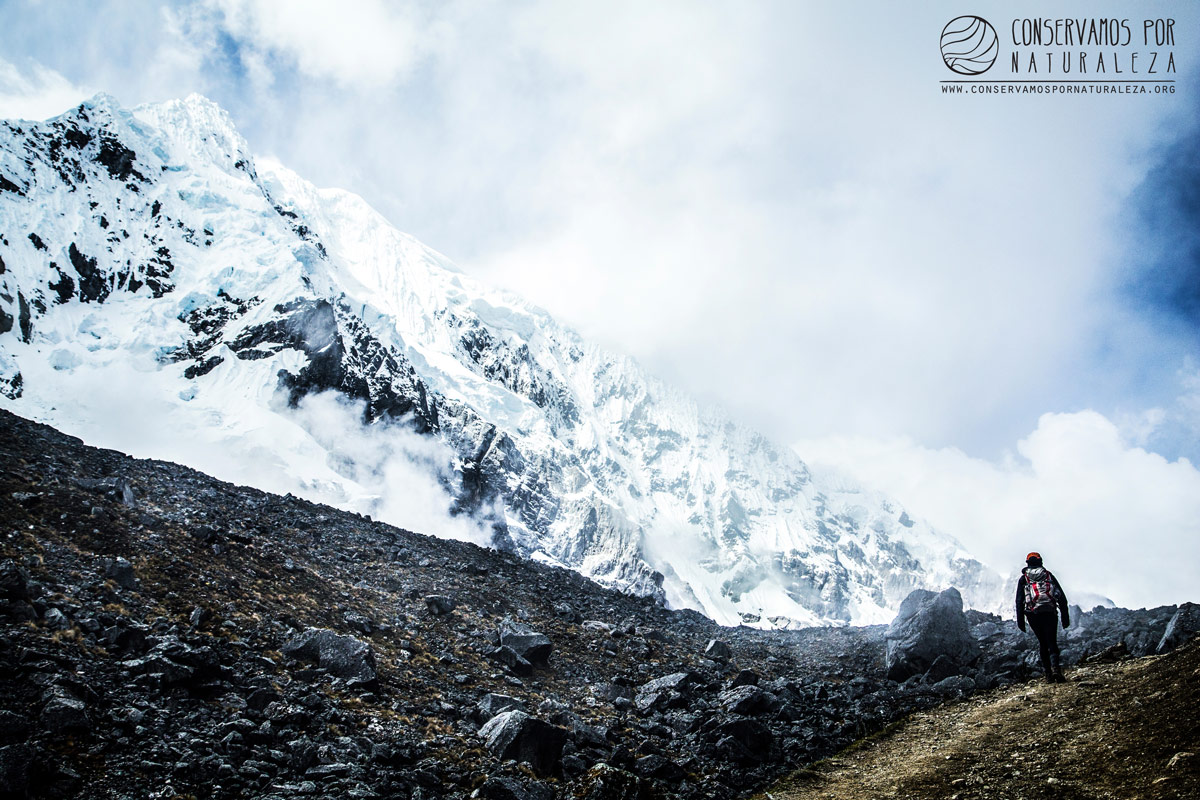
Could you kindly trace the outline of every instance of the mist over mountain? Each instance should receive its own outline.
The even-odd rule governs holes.
[[[631,359],[599,348],[524,300],[476,282],[429,248],[397,230],[355,194],[314,187],[281,165],[255,158],[222,109],[200,96],[127,110],[103,94],[47,122],[0,123],[0,405],[105,446],[196,466],[225,479],[318,500],[438,536],[470,540],[573,569],[607,586],[701,611],[720,623],[776,627],[887,621],[912,588],[957,586],[970,606],[993,608],[1006,597],[1000,579],[956,542],[881,494],[843,478],[813,474],[793,452],[648,375]]]

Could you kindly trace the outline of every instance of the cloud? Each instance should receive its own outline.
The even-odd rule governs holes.
[[[940,529],[957,537],[982,560],[1005,575],[1022,565],[1024,553],[1037,549],[1070,590],[1096,592],[1130,607],[1177,603],[1194,599],[1200,551],[1200,470],[1186,458],[1173,461],[1129,443],[1112,420],[1090,411],[1042,415],[1035,430],[1017,443],[1015,451],[994,462],[972,457],[955,448],[930,449],[903,437],[884,440],[855,437],[835,437],[799,442],[794,449],[818,469],[835,469],[888,492]]]
[[[434,536],[492,545],[491,524],[453,511],[458,462],[450,448],[434,437],[417,434],[400,421],[364,424],[363,405],[331,391],[304,397],[296,408],[288,407],[282,393],[247,398],[239,389],[232,394],[220,380],[202,385],[183,380],[176,370],[159,369],[150,351],[135,343],[120,351],[97,354],[73,345],[55,349],[36,345],[16,348],[16,364],[26,379],[24,398],[3,403],[10,411],[35,417],[94,446],[113,448],[140,458],[153,458],[187,465],[220,479],[278,494],[292,493],[312,501],[364,514],[396,526]],[[101,312],[99,320],[88,319],[94,330],[109,336],[108,326],[120,323]],[[87,403],[65,405],[61,399],[87,397]],[[209,375],[220,377],[222,366]]]
[[[523,4],[312,4],[211,0],[150,12],[129,3],[91,3],[71,18],[28,4],[0,34],[5,52],[39,60],[71,81],[90,80],[130,104],[203,91],[228,108],[257,153],[274,156],[310,180],[359,192],[394,223],[457,261],[467,272],[519,292],[592,337],[632,355],[673,382],[720,403],[782,440],[837,434],[902,436],[990,455],[1023,434],[1048,409],[1093,407],[1112,417],[1166,402],[1191,341],[1121,291],[1135,194],[1162,143],[1177,139],[1196,103],[1195,81],[1180,81],[1175,96],[1144,98],[1134,115],[1115,98],[948,98],[935,91],[945,72],[935,38],[955,10],[948,3],[914,10],[877,2],[855,11],[789,3]]]
[[[333,4],[319,0],[293,0],[283,3],[266,0],[215,0],[210,5],[222,14],[221,24],[229,34],[254,50],[279,54],[309,76],[331,78],[341,84],[379,88],[401,78],[411,69],[434,38],[434,32],[425,28],[411,5],[402,5],[374,0],[357,0],[353,3]],[[261,56],[253,56],[257,67],[261,68]]]
[[[1192,84],[1181,81],[1176,96],[1146,99],[1134,115],[1113,98],[949,99],[934,91],[945,73],[935,40],[953,10],[948,4],[914,11],[876,3],[856,12],[794,4],[470,4],[283,4],[245,0],[209,0],[149,14],[119,3],[90,7],[76,28],[55,16],[0,37],[8,51],[32,53],[65,76],[92,76],[128,104],[201,90],[228,108],[257,153],[272,155],[317,184],[355,190],[401,228],[450,256],[470,273],[516,291],[614,349],[632,354],[666,378],[727,407],[782,440],[836,434],[903,436],[991,455],[1023,434],[1046,409],[1093,407],[1112,417],[1166,402],[1187,349],[1174,329],[1120,292],[1131,205],[1159,143],[1175,139],[1196,99]],[[84,29],[121,42],[124,53],[94,47]]]
[[[480,522],[465,514],[450,514],[454,499],[450,488],[455,479],[456,458],[450,449],[434,437],[420,435],[399,422],[378,421],[369,425],[363,423],[365,404],[347,400],[342,394],[330,391],[304,397],[296,409],[276,408],[277,412],[298,425],[320,446],[326,465],[349,483],[353,495],[321,499],[344,508],[349,508],[397,526],[439,537],[473,542],[482,546],[491,546],[491,537],[487,523]]]
[[[0,119],[19,119],[40,120],[60,114],[92,95],[94,91],[74,84],[58,72],[33,62],[25,71],[0,57]]]

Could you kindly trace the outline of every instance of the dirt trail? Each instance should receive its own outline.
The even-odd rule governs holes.
[[[1101,665],[1087,665],[1068,672],[1068,684],[1030,683],[912,716],[893,730],[861,741],[844,752],[786,778],[760,797],[772,800],[854,800],[876,798],[959,800],[1200,800],[1200,754],[1200,723],[1200,639],[1172,654]]]

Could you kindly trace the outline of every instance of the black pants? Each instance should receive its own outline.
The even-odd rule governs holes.
[[[1058,615],[1051,609],[1049,612],[1032,613],[1027,616],[1028,624],[1039,641],[1040,656],[1045,675],[1051,675],[1053,670],[1059,667],[1059,649],[1057,639]]]

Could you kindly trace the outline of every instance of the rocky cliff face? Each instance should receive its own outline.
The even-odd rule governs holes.
[[[5,406],[112,446],[206,467],[222,476],[403,522],[421,478],[396,466],[395,449],[442,493],[443,519],[423,525],[433,534],[475,538],[538,560],[567,566],[605,585],[702,611],[721,623],[784,627],[802,624],[886,621],[912,588],[956,585],[969,606],[993,608],[1004,598],[999,578],[960,547],[888,499],[857,486],[816,480],[793,453],[655,380],[626,357],[605,352],[518,298],[485,287],[389,224],[353,194],[317,189],[278,165],[257,163],[223,111],[200,96],[127,111],[103,95],[51,121],[0,123],[0,400]]]

